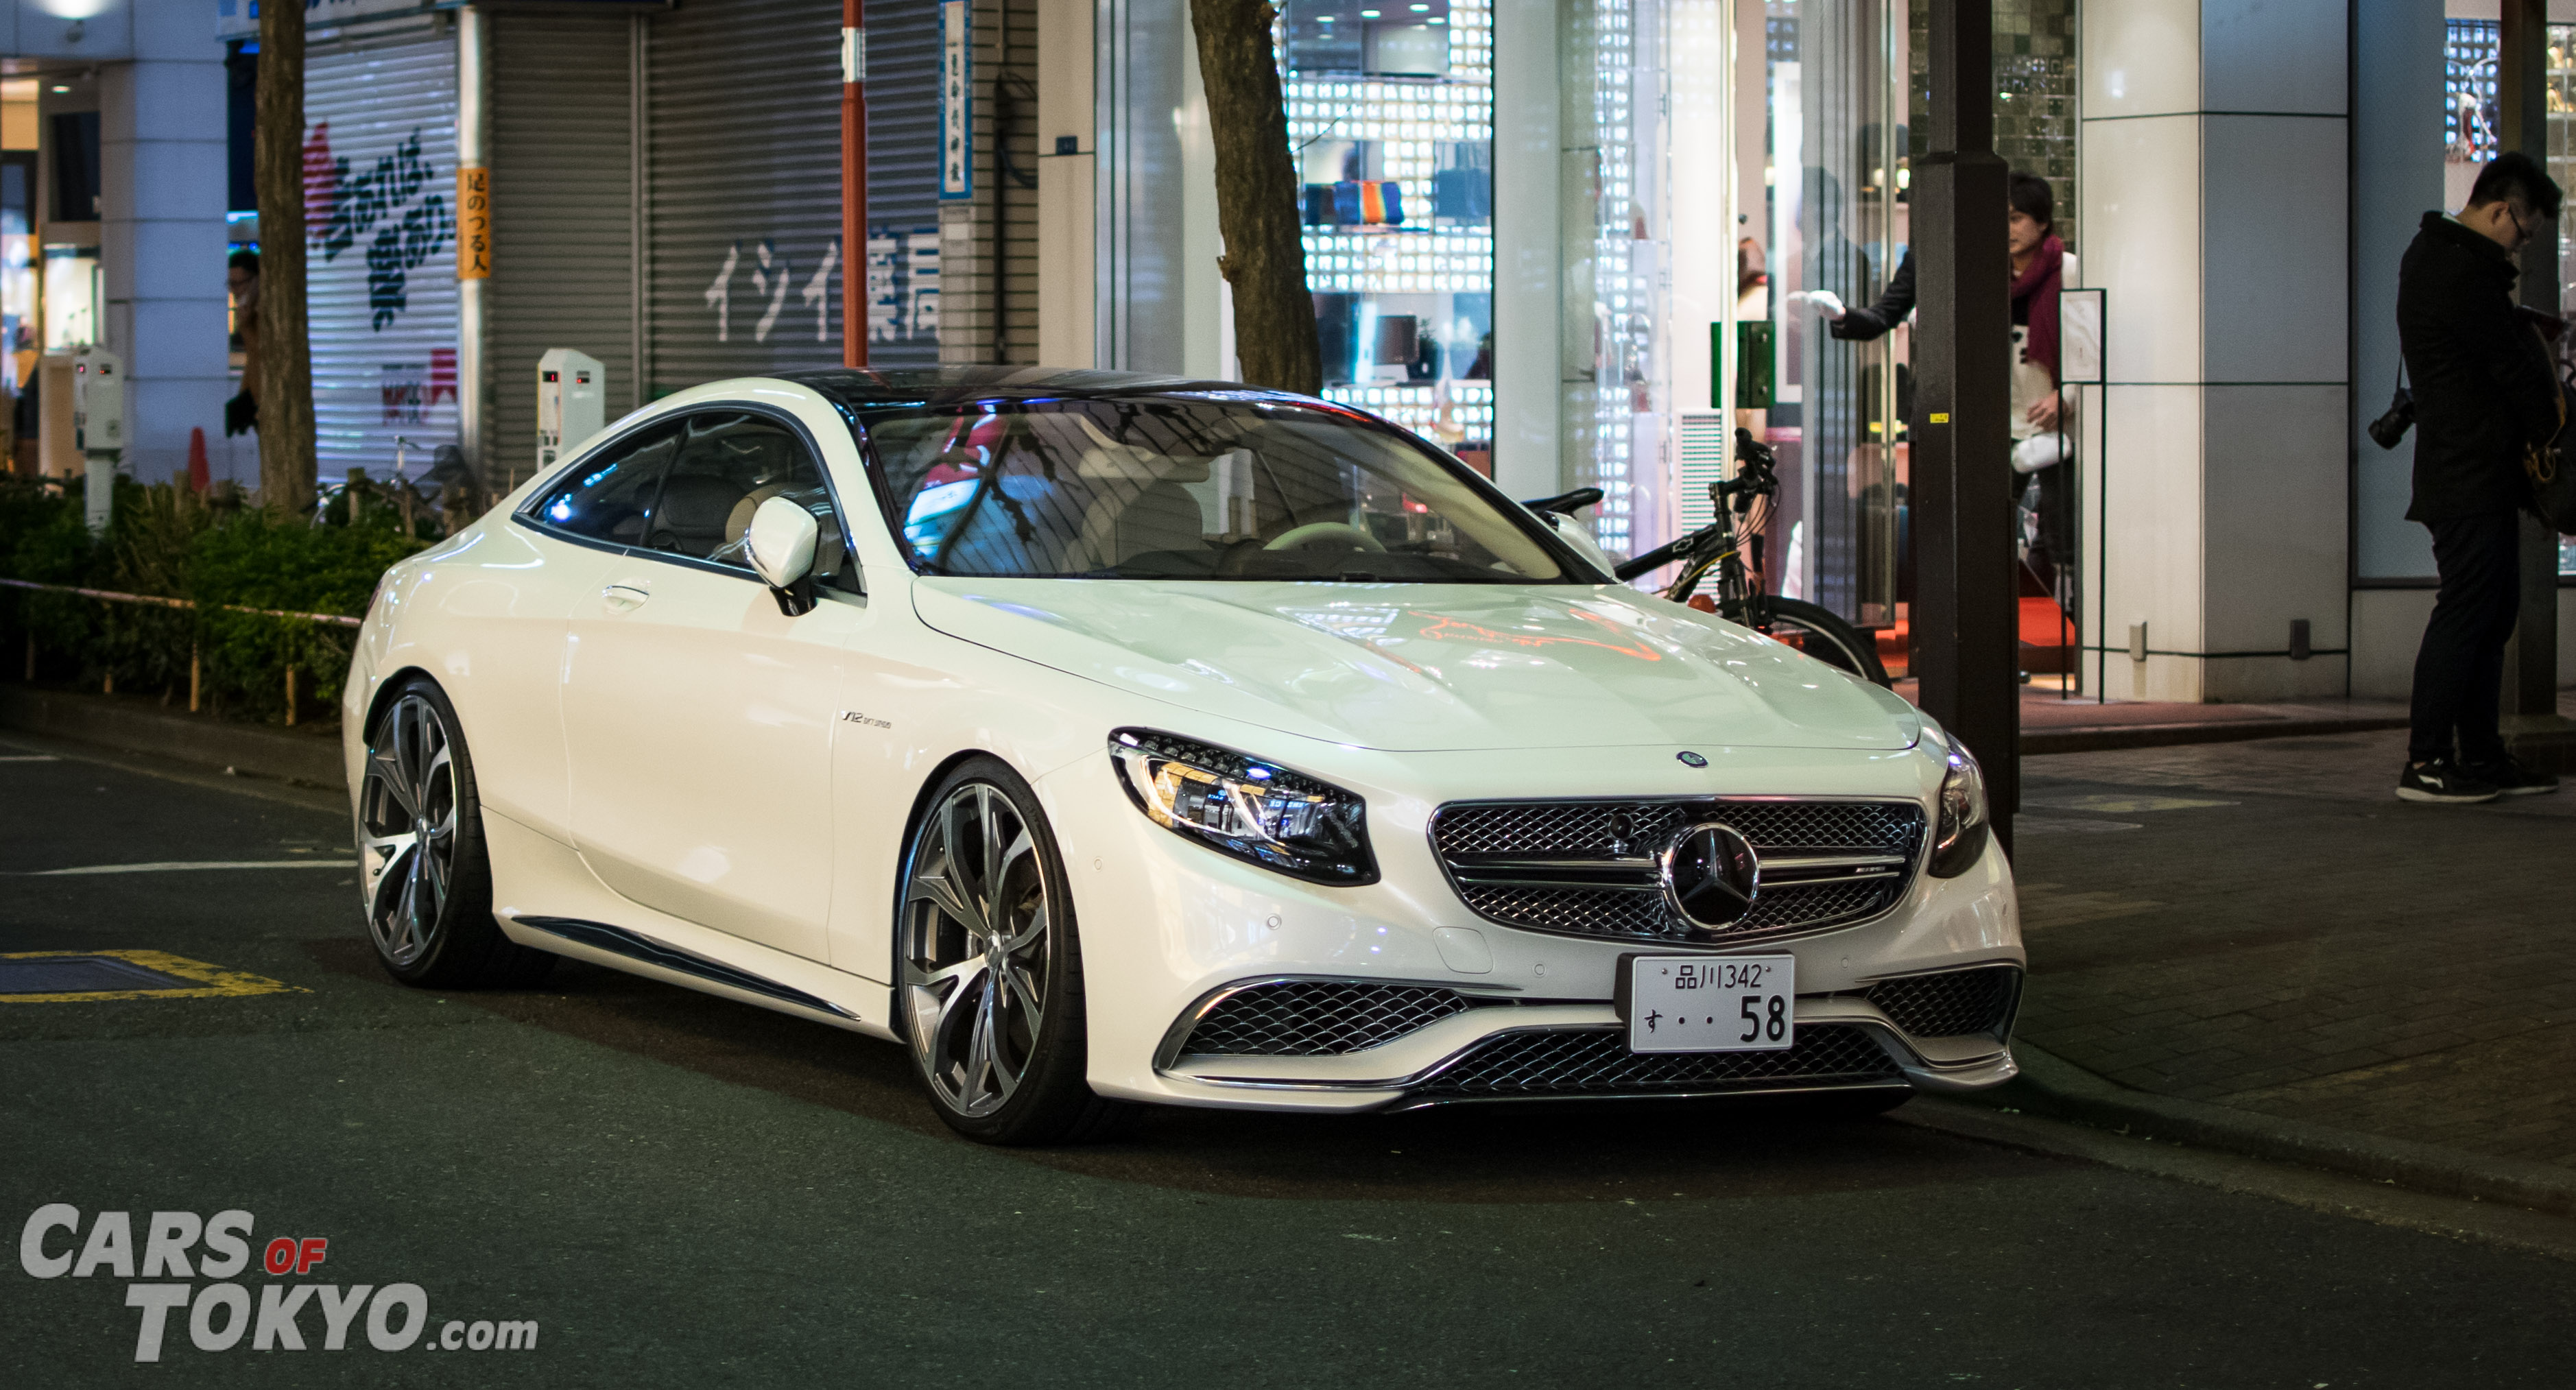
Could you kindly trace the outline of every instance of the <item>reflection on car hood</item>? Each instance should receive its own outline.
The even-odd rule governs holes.
[[[1912,746],[1921,722],[1906,702],[1742,628],[1616,586],[1260,583],[923,578],[912,585],[915,610],[934,630],[1158,700],[1314,739],[1376,749],[1421,751],[1670,744],[1678,748],[1721,746],[1885,750]]]

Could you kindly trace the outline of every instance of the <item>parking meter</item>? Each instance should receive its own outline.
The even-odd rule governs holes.
[[[93,534],[105,532],[112,512],[113,484],[126,436],[124,377],[121,357],[95,345],[78,348],[73,355],[73,396],[75,445],[84,457],[86,521]]]
[[[537,468],[542,471],[551,467],[566,448],[590,437],[604,427],[604,366],[596,359],[575,349],[550,349],[541,356],[538,374],[538,425]]]

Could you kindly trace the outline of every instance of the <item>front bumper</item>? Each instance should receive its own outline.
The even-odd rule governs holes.
[[[1193,1009],[1177,1021],[1158,1061],[1158,1075],[1210,1104],[1400,1110],[1452,1103],[1550,1099],[1671,1098],[1904,1087],[1941,1093],[1977,1090],[2002,1083],[2018,1073],[2007,1044],[2009,1017],[1991,1034],[1926,1039],[1909,1034],[1867,997],[1837,993],[1797,999],[1797,1045],[1783,1051],[1636,1055],[1626,1051],[1625,1026],[1608,1003],[1483,1003],[1418,1026],[1383,1044],[1336,1055],[1244,1055],[1186,1051],[1203,1009]]]
[[[1982,1037],[1918,1037],[1861,994],[1887,978],[2023,962],[2010,870],[1997,849],[1966,875],[1941,881],[1919,874],[1899,904],[1873,920],[1740,947],[1797,955],[1801,1037],[1837,1042],[1833,1055],[1780,1066],[1781,1053],[1685,1054],[1701,1058],[1766,1059],[1738,1068],[1720,1062],[1643,1077],[1625,1063],[1624,1034],[1611,1002],[1618,961],[1641,943],[1526,931],[1478,917],[1458,897],[1431,851],[1426,827],[1441,803],[1342,772],[1337,779],[1366,796],[1383,879],[1358,889],[1307,884],[1225,857],[1151,823],[1124,800],[1102,754],[1034,779],[1068,860],[1083,957],[1091,1086],[1102,1095],[1154,1103],[1275,1110],[1365,1111],[1476,1100],[1864,1089],[1973,1090],[2014,1076],[2007,1024]],[[1209,999],[1251,983],[1294,978],[1454,990],[1477,1004],[1388,1040],[1304,1056],[1218,1054],[1182,1046]],[[1577,767],[1533,757],[1510,769],[1514,788],[1541,795],[1601,784],[1596,754]],[[1863,767],[1844,785],[1818,785],[1814,755],[1783,757],[1775,785],[1814,786],[1819,794],[1866,795],[1890,788],[1885,771]],[[1514,1069],[1511,1048],[1536,1080],[1516,1087],[1491,1080]],[[1408,772],[1435,760],[1417,753]]]

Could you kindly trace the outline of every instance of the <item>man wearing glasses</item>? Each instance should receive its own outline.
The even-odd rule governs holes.
[[[2401,347],[2418,425],[2408,517],[2430,529],[2440,588],[2414,666],[2409,759],[2396,790],[2403,800],[2436,803],[2469,803],[2556,790],[2556,777],[2510,758],[2499,735],[2502,658],[2519,610],[2517,513],[2528,495],[2522,463],[2526,449],[2544,447],[2560,434],[2566,415],[2550,343],[2564,324],[2542,325],[2516,311],[2517,254],[2536,236],[2553,234],[2562,192],[2531,157],[2511,151],[2486,164],[2476,179],[2466,206],[2455,216],[2428,212],[2401,263],[2397,314]]]

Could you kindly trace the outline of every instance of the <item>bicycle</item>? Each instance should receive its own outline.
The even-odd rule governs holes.
[[[1717,516],[1710,525],[1614,567],[1613,574],[1624,583],[1679,561],[1677,577],[1657,594],[1760,632],[1857,677],[1884,687],[1892,685],[1873,641],[1830,610],[1808,602],[1769,594],[1759,581],[1759,563],[1747,565],[1737,523],[1758,542],[1767,520],[1768,503],[1777,495],[1776,455],[1740,427],[1735,438],[1740,465],[1735,477],[1709,485]],[[1602,500],[1601,489],[1586,488],[1523,504],[1535,511],[1571,515]],[[1716,596],[1697,594],[1698,587],[1714,572]]]

